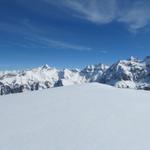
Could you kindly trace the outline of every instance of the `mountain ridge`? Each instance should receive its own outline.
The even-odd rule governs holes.
[[[142,60],[132,57],[126,60],[120,60],[113,64],[109,66],[104,64],[89,65],[82,69],[83,70],[75,69],[60,69],[52,68],[50,67],[46,64],[40,67],[21,71],[6,71],[0,72],[0,95],[2,95],[14,93],[18,93],[26,91],[31,91],[44,89],[62,86],[70,85],[75,84],[79,84],[93,82],[97,82],[106,84],[114,86],[120,88],[126,88],[139,89],[150,90],[150,56],[147,56]]]

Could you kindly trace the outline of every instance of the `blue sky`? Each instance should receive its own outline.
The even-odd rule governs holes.
[[[68,67],[71,68],[82,67],[89,64],[103,63],[110,64],[119,59],[125,59],[131,56],[142,58],[150,54],[150,0],[73,0],[0,0],[0,69],[19,69],[38,66],[43,64],[47,64],[60,68]]]

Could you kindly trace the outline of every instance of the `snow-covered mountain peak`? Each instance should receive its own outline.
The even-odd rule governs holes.
[[[148,85],[144,83],[147,81],[144,79],[150,79],[148,68],[147,69],[146,64],[141,61],[140,62],[137,58],[136,60],[132,58],[132,59],[125,60],[121,60],[114,64],[104,73],[103,78],[101,81],[102,82],[113,85],[118,87],[127,88],[134,88],[136,89],[143,88],[143,83],[145,87],[146,86]]]
[[[134,62],[138,62],[141,61],[137,58],[132,56],[127,60]]]
[[[109,66],[102,64],[99,64],[95,65],[90,65],[86,66],[82,71],[81,69],[81,74],[86,78],[88,82],[99,82],[102,77],[103,73],[109,68]]]
[[[91,72],[100,71],[104,71],[108,69],[110,67],[108,65],[102,64],[97,64],[95,65],[89,65],[85,67],[82,71]]]
[[[69,85],[74,84],[78,84],[90,82],[96,82],[103,83],[111,85],[122,88],[126,88],[143,89],[149,90],[150,88],[150,56],[148,56],[142,61],[140,61],[132,56],[130,59],[125,60],[121,60],[115,63],[110,66],[104,64],[90,65],[86,66],[85,68],[81,70],[77,69],[65,69],[59,70],[55,68],[52,68],[47,65],[44,65],[40,67],[32,69],[30,69],[22,71],[8,71],[0,72],[0,93],[1,95],[5,94],[16,93],[20,92],[33,90],[44,89],[54,87]]]
[[[48,64],[44,64],[46,65],[41,66],[41,69],[50,69],[51,68]]]

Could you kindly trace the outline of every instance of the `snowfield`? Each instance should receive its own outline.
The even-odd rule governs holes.
[[[0,150],[150,150],[150,93],[146,91],[119,89],[106,85],[95,83],[87,83],[89,84],[75,85],[50,89],[47,90],[10,95],[0,97]]]

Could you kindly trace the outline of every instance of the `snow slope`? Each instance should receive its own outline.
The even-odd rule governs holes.
[[[0,96],[0,150],[149,150],[150,148],[150,93],[146,91],[129,90],[125,89],[119,89],[106,85],[95,83],[87,83],[89,84],[76,85],[56,88],[40,91],[24,93],[12,95]]]

